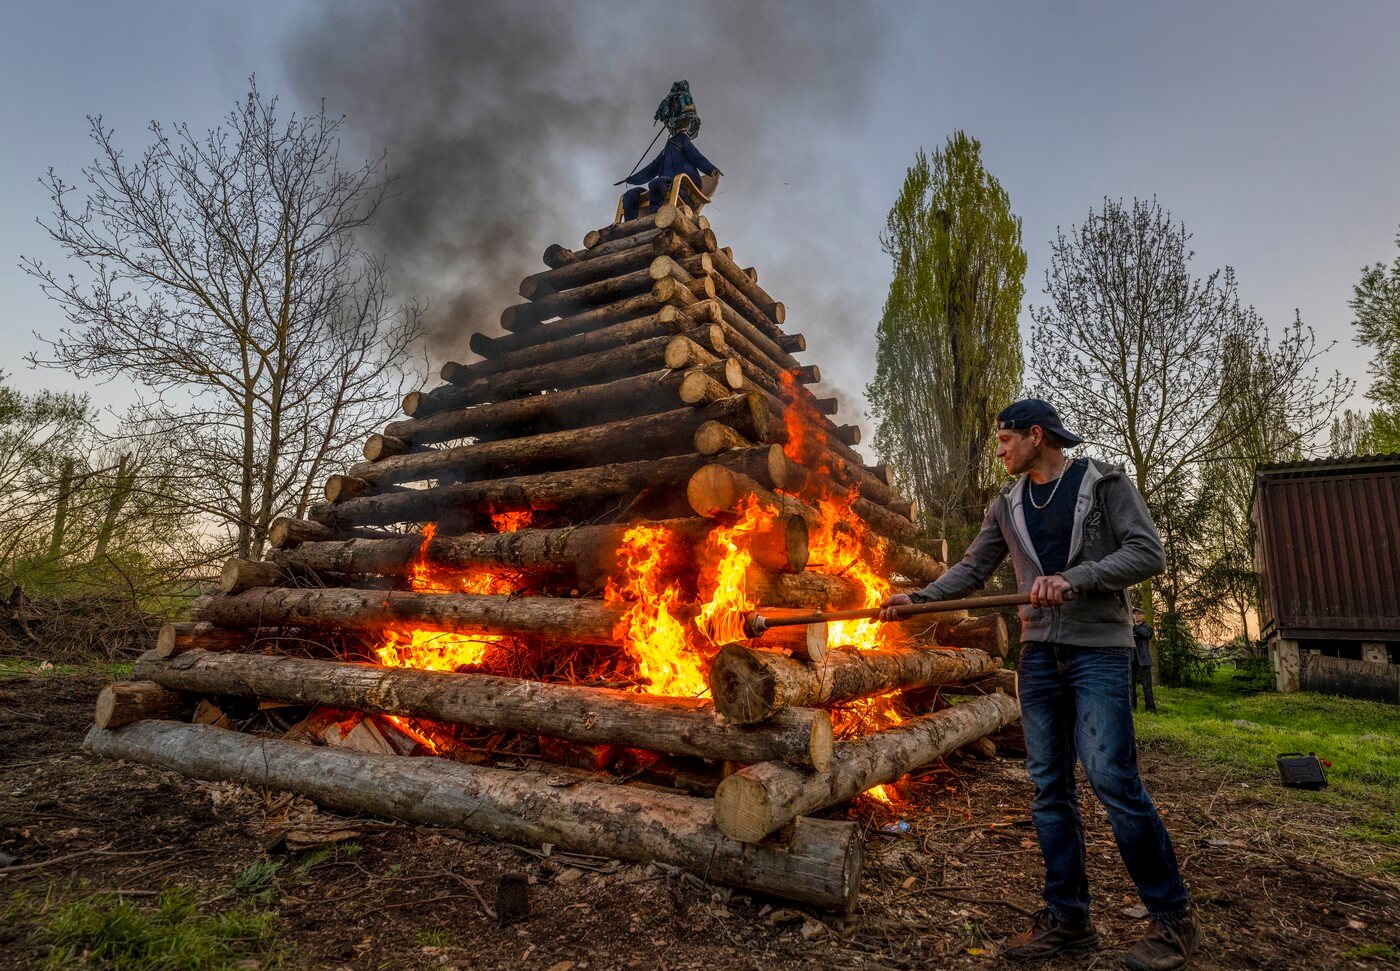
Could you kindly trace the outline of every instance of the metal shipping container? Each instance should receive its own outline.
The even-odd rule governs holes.
[[[1391,642],[1400,640],[1400,455],[1324,459],[1258,467],[1252,516],[1257,532],[1256,565],[1261,576],[1265,616],[1261,618],[1264,633],[1292,640],[1329,640]]]

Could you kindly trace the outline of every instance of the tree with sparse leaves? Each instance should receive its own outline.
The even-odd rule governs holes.
[[[90,126],[100,157],[85,170],[86,198],[51,170],[46,180],[54,206],[46,230],[66,256],[86,270],[85,279],[26,258],[24,265],[67,316],[68,328],[45,339],[51,352],[35,363],[66,368],[82,377],[131,379],[148,394],[131,427],[155,441],[176,443],[188,512],[222,527],[230,550],[242,556],[258,556],[273,517],[305,514],[319,478],[345,460],[402,393],[411,351],[421,331],[418,309],[392,305],[382,262],[357,246],[357,232],[373,217],[389,185],[381,161],[343,167],[339,155],[339,120],[325,113],[281,116],[276,99],[264,99],[255,86],[219,127],[202,135],[186,126],[151,125],[152,143],[129,159],[99,117]]]
[[[1234,272],[1227,267],[1199,277],[1191,267],[1190,233],[1154,200],[1124,203],[1106,198],[1102,208],[1053,242],[1044,292],[1049,302],[1032,308],[1034,353],[1029,362],[1038,394],[1057,404],[1070,426],[1107,456],[1123,463],[1165,531],[1206,528],[1198,503],[1210,475],[1233,499],[1232,518],[1241,531],[1247,528],[1240,504],[1255,463],[1294,455],[1327,429],[1352,385],[1338,374],[1323,375],[1315,363],[1324,349],[1298,317],[1274,340],[1256,311],[1240,302]],[[1145,610],[1153,611],[1151,583],[1141,593]],[[1186,576],[1166,580],[1185,589]],[[1183,524],[1168,522],[1178,514],[1187,515]]]
[[[920,150],[889,216],[880,244],[893,261],[893,275],[878,331],[877,374],[867,391],[877,425],[876,449],[894,468],[903,488],[919,501],[926,529],[955,539],[981,521],[985,505],[1000,481],[992,442],[995,415],[1020,392],[1023,368],[1018,321],[1026,262],[1019,218],[1012,213],[1008,194],[982,164],[980,143],[959,130],[931,157]]]

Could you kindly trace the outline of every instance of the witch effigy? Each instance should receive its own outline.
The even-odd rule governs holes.
[[[693,139],[698,133],[701,124],[687,80],[674,82],[666,98],[659,104],[653,120],[662,123],[670,134],[662,150],[650,163],[616,183],[635,186],[625,192],[622,199],[623,220],[637,219],[644,195],[655,204],[669,193],[673,179],[685,174],[697,187],[702,177],[723,175],[694,145]],[[692,205],[698,200],[686,199]]]

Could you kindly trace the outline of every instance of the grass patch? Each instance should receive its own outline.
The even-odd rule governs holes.
[[[143,907],[112,894],[98,893],[58,906],[44,915],[37,937],[52,948],[45,962],[45,968],[105,967],[118,971],[177,971],[217,971],[254,958],[264,966],[275,966],[280,960],[277,944],[276,916],[240,906],[222,913],[209,913],[188,887],[174,887],[162,893],[150,907]]]
[[[1366,827],[1384,837],[1377,842],[1390,842],[1400,837],[1400,745],[1395,728],[1400,713],[1395,706],[1305,692],[1283,694],[1258,690],[1247,682],[1236,682],[1233,669],[1221,668],[1205,685],[1189,688],[1156,687],[1158,714],[1140,713],[1135,720],[1139,738],[1148,746],[1159,746],[1240,771],[1243,776],[1268,777],[1277,786],[1276,755],[1291,751],[1312,752],[1333,762],[1327,773],[1330,788],[1315,794],[1298,793],[1325,801],[1340,800],[1368,805],[1371,813]]]
[[[56,665],[46,661],[5,658],[0,660],[0,680],[35,677],[59,677],[92,674],[99,674],[114,678],[129,678],[133,665],[129,662],[114,662],[96,661],[82,665],[62,664]]]
[[[1375,943],[1352,948],[1342,953],[1340,957],[1345,960],[1361,960],[1371,958],[1391,961],[1400,960],[1400,952],[1394,947],[1385,943]]]

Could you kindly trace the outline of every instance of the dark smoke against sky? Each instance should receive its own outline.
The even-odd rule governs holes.
[[[727,176],[707,214],[743,265],[757,265],[766,288],[789,305],[789,320],[810,339],[807,360],[823,365],[830,382],[858,396],[860,371],[843,381],[839,365],[852,298],[841,294],[838,262],[851,241],[841,238],[841,167],[817,159],[815,146],[851,136],[870,100],[869,71],[882,43],[872,9],[827,2],[788,6],[735,2],[676,5],[422,1],[402,4],[324,3],[288,45],[288,71],[302,100],[325,98],[332,113],[344,112],[364,154],[388,153],[397,193],[381,212],[371,244],[384,251],[398,276],[398,293],[430,300],[434,357],[464,360],[472,331],[498,332],[497,318],[523,276],[541,269],[540,254],[551,241],[577,248],[585,231],[611,222],[619,190],[611,184],[627,173],[656,130],[650,116],[674,79],[688,78],[704,125],[696,143]],[[857,420],[861,408],[843,409],[843,420]],[[873,335],[874,319],[859,328]]]

